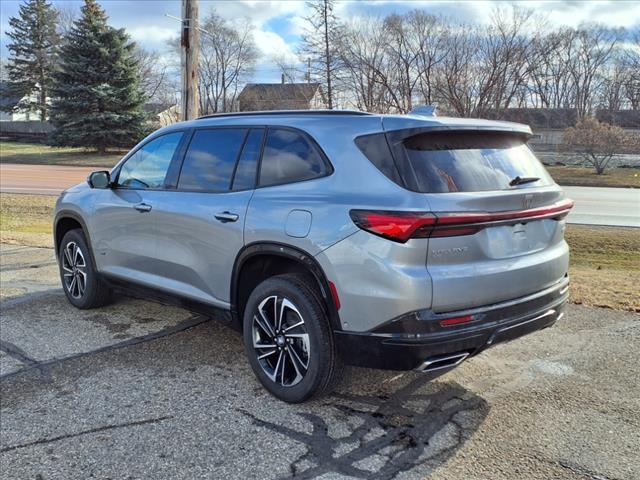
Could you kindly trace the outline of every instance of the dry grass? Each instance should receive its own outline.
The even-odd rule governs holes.
[[[548,166],[547,169],[558,185],[571,186],[611,187],[640,188],[640,168],[612,168],[608,170],[602,175],[597,175],[594,168],[578,167]]]
[[[53,247],[52,232],[53,210],[56,200],[56,196],[39,195],[5,194],[0,195],[0,242],[36,246]]]
[[[92,166],[112,168],[123,156],[124,152],[109,153],[101,155],[94,151],[90,151],[79,148],[64,148],[50,147],[45,145],[17,142],[0,142],[0,162],[5,163],[51,165]]]
[[[568,225],[565,237],[571,248],[571,261],[570,266],[572,301],[587,305],[634,311],[640,311],[640,229],[613,227],[601,227],[574,225]]]
[[[581,304],[633,311],[640,311],[640,229],[626,228],[567,225],[566,238],[571,248],[570,274],[572,278],[572,301]],[[6,243],[52,247],[52,213],[56,198],[52,196],[11,194],[0,194],[0,241]]]

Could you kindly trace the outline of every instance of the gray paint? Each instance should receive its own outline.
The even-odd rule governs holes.
[[[496,192],[427,194],[410,192],[390,181],[370,163],[353,142],[357,136],[388,130],[419,127],[508,130],[529,133],[529,127],[511,123],[415,116],[275,115],[233,116],[197,120],[173,125],[152,134],[149,138],[178,129],[221,126],[291,126],[305,131],[317,141],[335,168],[330,177],[242,192],[196,193],[174,191],[90,190],[85,184],[63,193],[57,209],[70,209],[86,219],[100,271],[210,303],[228,309],[232,268],[239,251],[246,245],[258,242],[275,242],[290,245],[316,257],[328,280],[336,285],[341,301],[340,319],[345,330],[366,331],[407,312],[428,308],[444,311],[487,305],[538,291],[561,279],[567,271],[568,249],[563,239],[564,222],[545,220],[514,226],[491,227],[471,236],[436,239],[413,239],[404,244],[392,242],[358,229],[349,216],[350,209],[464,212],[522,210],[524,196],[533,194],[530,207],[548,205],[565,197],[560,187],[530,188]],[[239,215],[236,222],[220,223],[214,216],[221,211]],[[133,206],[143,202],[152,206],[150,212],[140,213]]]

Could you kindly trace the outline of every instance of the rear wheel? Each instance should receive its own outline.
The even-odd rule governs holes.
[[[88,309],[102,306],[109,302],[111,295],[110,290],[100,278],[96,270],[83,232],[79,228],[67,232],[64,236],[59,247],[59,266],[62,285],[69,302],[81,309]]]
[[[287,402],[297,403],[329,391],[334,383],[337,367],[337,356],[327,315],[311,285],[305,278],[295,275],[280,275],[268,279],[259,284],[251,294],[245,307],[243,326],[245,349],[253,371],[266,389],[276,397]]]

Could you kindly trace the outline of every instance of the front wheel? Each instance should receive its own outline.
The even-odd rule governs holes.
[[[60,243],[58,256],[61,281],[67,298],[71,304],[80,309],[88,309],[105,305],[110,300],[111,294],[110,290],[100,278],[96,270],[83,232],[79,228],[67,232]]]
[[[311,284],[303,277],[292,275],[281,275],[267,279],[257,286],[248,299],[244,312],[243,329],[245,348],[252,369],[264,387],[277,398],[292,403],[301,402],[329,391],[335,381],[338,362],[328,318]]]

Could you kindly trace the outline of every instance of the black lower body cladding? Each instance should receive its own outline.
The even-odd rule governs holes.
[[[336,344],[343,361],[349,365],[392,370],[421,370],[431,363],[442,366],[441,359],[450,357],[451,368],[463,360],[499,343],[512,340],[552,325],[562,317],[568,296],[569,278],[565,277],[562,281],[552,287],[523,298],[471,310],[441,314],[426,310],[414,312],[401,316],[370,332],[357,332],[335,331]],[[469,321],[443,327],[444,320],[463,317]]]

